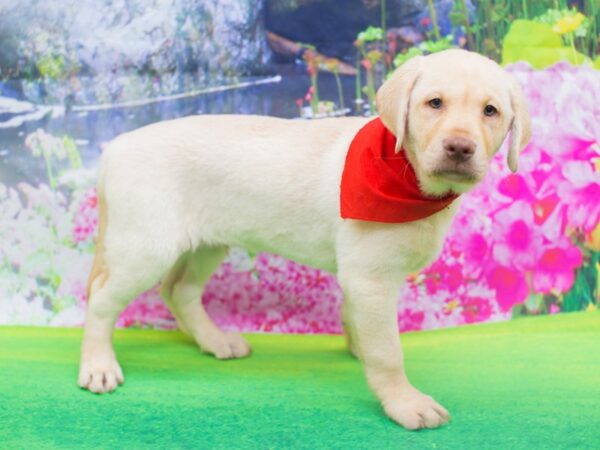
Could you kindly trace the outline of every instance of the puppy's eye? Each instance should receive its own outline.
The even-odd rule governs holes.
[[[489,117],[496,115],[498,112],[496,108],[494,106],[490,105],[486,105],[484,109],[484,114]]]
[[[438,109],[441,108],[442,104],[442,100],[439,98],[434,98],[428,102],[429,106],[430,106],[434,109]]]

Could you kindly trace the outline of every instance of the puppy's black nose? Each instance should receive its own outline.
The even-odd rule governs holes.
[[[475,152],[476,144],[469,139],[461,137],[452,137],[444,139],[443,143],[443,147],[449,159],[458,163],[463,163],[469,160]]]

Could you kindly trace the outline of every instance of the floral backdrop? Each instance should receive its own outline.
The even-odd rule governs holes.
[[[564,46],[572,62],[516,62],[506,67],[520,82],[529,101],[533,124],[533,138],[522,154],[517,175],[509,172],[504,161],[505,147],[499,152],[484,183],[466,196],[439,258],[427,269],[411,275],[398,297],[400,329],[418,330],[514,318],[518,316],[598,309],[600,258],[600,72],[574,50]],[[235,93],[179,104],[175,107],[154,106],[150,109],[132,109],[106,116],[86,112],[85,107],[74,113],[63,106],[34,104],[7,94],[10,83],[1,84],[0,107],[0,324],[81,326],[84,318],[86,277],[91,266],[97,222],[96,169],[102,145],[120,132],[125,121],[130,128],[166,118],[209,112],[256,112],[287,116],[297,115],[326,114],[333,104],[334,114],[347,114],[343,106],[317,98],[320,85],[322,98],[329,92],[340,99],[356,88],[353,79],[341,84],[336,60],[325,60],[332,74],[317,76],[321,66],[318,53],[303,55],[307,72],[278,88],[257,87],[245,93]],[[233,249],[208,284],[202,298],[210,315],[227,330],[314,333],[341,333],[339,311],[343,295],[333,275],[265,253],[252,258],[243,249]],[[154,288],[130,304],[119,319],[118,326],[175,327],[175,322]],[[375,87],[375,66],[385,60],[369,46],[387,37],[371,27],[355,42],[360,56],[365,85],[362,91],[368,104]],[[289,100],[283,109],[263,99],[281,97],[282,88]],[[442,37],[435,45],[453,46],[452,38]],[[410,51],[397,54],[397,66],[407,58]],[[513,62],[508,43],[504,49],[507,62]],[[415,54],[434,51],[421,46]]]

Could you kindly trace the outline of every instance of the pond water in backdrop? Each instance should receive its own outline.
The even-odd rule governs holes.
[[[297,100],[305,97],[310,86],[310,80],[303,68],[293,65],[278,65],[279,76],[242,78],[238,82],[242,87],[227,86],[213,87],[218,92],[211,92],[163,100],[157,100],[152,98],[140,99],[139,103],[149,102],[135,106],[119,106],[94,108],[93,104],[66,111],[62,105],[51,110],[46,105],[39,105],[39,109],[49,109],[43,117],[31,120],[17,120],[30,112],[21,112],[16,107],[3,109],[0,101],[0,182],[13,186],[20,182],[38,183],[46,180],[46,166],[43,159],[34,158],[25,145],[25,137],[40,128],[55,136],[69,136],[74,140],[85,164],[94,168],[101,151],[101,145],[111,140],[120,134],[155,122],[200,114],[247,114],[266,115],[287,118],[300,118]],[[337,101],[337,89],[335,77],[326,73],[319,78],[319,86],[323,98]],[[350,105],[355,85],[354,77],[340,77],[345,97]],[[12,121],[17,126],[6,126]]]

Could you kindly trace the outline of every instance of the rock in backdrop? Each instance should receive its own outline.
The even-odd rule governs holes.
[[[51,2],[36,0],[0,0],[0,78],[12,85],[13,90],[30,100],[41,102],[101,103],[128,100],[183,91],[212,84],[221,84],[242,76],[263,74],[270,54],[265,36],[264,19],[264,0],[61,0]]]

